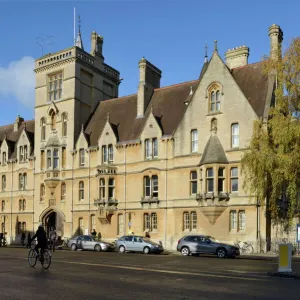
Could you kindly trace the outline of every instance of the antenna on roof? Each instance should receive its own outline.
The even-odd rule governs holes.
[[[76,44],[76,9],[74,6],[74,18],[73,23],[74,21],[73,25],[74,35],[74,40],[73,38],[74,47]]]
[[[44,54],[44,45],[47,44],[45,45],[49,46],[55,43],[54,41],[54,37],[52,36],[50,36],[46,38],[38,37],[36,39],[36,43],[41,47],[42,53],[42,57]]]

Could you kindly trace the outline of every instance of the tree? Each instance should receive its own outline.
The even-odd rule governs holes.
[[[280,56],[276,59],[267,59],[264,63],[264,70],[268,76],[275,78],[275,87],[274,98],[266,120],[258,120],[254,122],[253,133],[249,148],[245,153],[242,159],[242,171],[245,177],[244,186],[252,195],[256,195],[262,204],[266,206],[267,212],[267,218],[272,219],[274,223],[281,223],[286,231],[289,231],[293,219],[298,211],[300,179],[300,38],[295,38],[290,45],[282,57]],[[287,204],[287,209],[286,213],[282,213],[282,203]]]

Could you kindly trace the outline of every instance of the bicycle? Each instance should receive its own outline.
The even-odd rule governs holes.
[[[254,253],[254,249],[252,245],[246,242],[242,242],[238,240],[237,239],[236,245],[240,250],[243,253],[248,254],[252,254]]]
[[[31,267],[35,267],[38,259],[40,261],[42,266],[44,269],[48,269],[50,267],[51,263],[51,254],[49,250],[48,249],[40,250],[40,253],[37,253],[34,248],[32,248],[29,250],[28,257],[28,262]]]

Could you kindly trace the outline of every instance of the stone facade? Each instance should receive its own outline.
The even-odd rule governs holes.
[[[266,238],[266,225],[264,208],[258,207],[256,198],[250,197],[243,188],[243,179],[240,169],[240,160],[251,138],[253,121],[266,115],[271,102],[274,80],[263,73],[261,63],[248,65],[247,60],[249,52],[247,47],[241,59],[239,51],[235,62],[234,53],[230,53],[231,62],[226,65],[221,58],[216,47],[209,62],[204,63],[200,77],[196,80],[172,86],[160,88],[161,71],[144,58],[139,62],[140,80],[137,94],[118,98],[119,72],[105,63],[102,51],[103,38],[93,32],[91,38],[91,54],[84,51],[80,45],[37,59],[35,64],[36,82],[35,121],[25,121],[18,117],[14,124],[0,127],[0,176],[3,180],[0,192],[2,232],[7,232],[8,242],[19,242],[20,231],[34,231],[41,222],[47,226],[55,225],[61,238],[70,237],[78,233],[89,233],[94,229],[106,239],[113,240],[118,236],[131,232],[142,235],[149,230],[152,240],[161,241],[166,248],[175,249],[178,241],[183,235],[198,233],[211,235],[222,241],[233,242],[237,240],[249,241],[255,245],[259,237]],[[272,26],[271,46],[276,46],[276,29],[282,35],[280,27]]]

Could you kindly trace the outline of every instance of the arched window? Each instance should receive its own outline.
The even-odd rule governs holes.
[[[66,197],[66,184],[63,182],[61,185],[61,200],[64,201]]]
[[[211,121],[211,131],[215,131],[216,133],[217,129],[217,119],[215,118],[214,117]]]
[[[27,200],[23,199],[23,211],[27,210],[26,209],[26,201]]]
[[[5,191],[6,187],[6,175],[2,175],[2,191]]]
[[[80,202],[82,200],[84,200],[84,183],[85,182],[81,181],[79,183],[79,198]]]
[[[54,130],[56,129],[56,115],[53,109],[50,113],[51,119],[51,129]]]
[[[213,113],[220,112],[221,108],[221,93],[219,85],[215,84],[214,84],[210,87],[209,92],[209,109],[211,113]]]
[[[63,113],[62,118],[62,136],[66,137],[67,135],[67,114],[65,113]]]
[[[5,200],[2,200],[1,205],[1,210],[4,211],[5,209]]]
[[[3,152],[2,155],[2,164],[5,165],[7,161],[6,152]]]
[[[24,147],[24,160],[26,161],[28,158],[28,149],[26,144]]]
[[[46,138],[46,123],[45,118],[42,118],[41,121],[41,139],[43,142]]]

